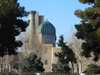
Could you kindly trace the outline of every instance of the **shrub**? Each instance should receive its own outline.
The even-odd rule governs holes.
[[[57,64],[52,64],[52,71],[57,72],[69,72],[70,70],[69,66],[67,65],[69,64],[63,64],[59,62],[55,63]]]
[[[43,67],[43,63],[42,63],[40,58],[37,58],[37,55],[31,53],[29,56],[30,57],[26,57],[22,59],[21,71],[22,70],[24,72],[32,71],[37,72],[43,72],[44,71]]]

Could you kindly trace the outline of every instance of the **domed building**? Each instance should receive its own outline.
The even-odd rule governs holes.
[[[54,26],[53,27],[53,23],[52,25],[49,21],[46,21],[44,22],[39,25],[37,33],[39,37],[40,42],[43,44],[53,44],[54,48],[55,47],[56,39],[56,30]]]
[[[61,47],[55,47],[56,43],[56,29],[53,24],[48,21],[49,20],[44,21],[44,16],[40,16],[38,12],[34,11],[29,11],[29,22],[30,20],[29,25],[29,41],[28,48],[28,52],[27,52],[28,54],[34,52],[32,53],[36,53],[39,58],[40,56],[41,58],[42,63],[43,61],[43,66],[45,70],[45,72],[52,72],[52,64],[57,62],[58,58],[56,56],[55,58],[55,53],[60,52],[61,52]],[[18,67],[20,70],[19,64],[19,60],[20,60],[19,56],[21,52],[20,51],[17,57],[17,55],[13,57],[13,56],[11,57],[10,55],[10,57],[7,55],[2,59],[2,57],[0,60],[2,60],[0,63],[0,72],[4,72],[8,69],[9,72],[14,71],[12,70],[16,70],[12,68],[14,68],[14,66],[15,63],[15,67]],[[83,66],[81,67],[83,73],[86,69],[88,64],[89,65],[91,63],[93,64],[94,62],[92,57],[87,60],[84,56],[84,58],[82,58],[82,65],[79,66]],[[74,73],[78,73],[79,72],[78,63],[77,63],[73,65],[74,71]],[[5,59],[7,58],[8,59],[13,59],[10,62],[6,63],[6,61],[4,59]],[[36,48],[36,46],[34,45],[37,45],[37,48],[41,45],[38,45],[41,44],[42,48],[37,49]],[[35,43],[37,43],[39,40],[39,42],[40,43],[36,44],[34,44],[34,38],[36,39]],[[97,62],[95,63],[99,66],[100,65],[99,61],[100,62],[100,60]],[[39,52],[40,50],[40,53],[42,54],[38,55],[37,53]],[[71,67],[72,65],[70,62],[69,66]],[[13,65],[12,63],[14,60],[14,63]],[[38,50],[39,50],[39,51],[36,51]]]
[[[61,52],[61,47],[55,47],[56,41],[56,29],[53,24],[48,21],[49,20],[44,21],[44,16],[40,16],[38,12],[34,11],[29,11],[30,20],[29,27],[29,47],[30,49],[35,50],[35,51],[32,52],[36,53],[35,52],[37,50],[35,49],[33,49],[34,44],[33,46],[32,42],[33,44],[33,39],[36,38],[38,38],[39,42],[42,44],[43,48],[44,49],[40,49],[41,55],[38,55],[41,57],[41,61],[42,61],[44,65],[43,66],[45,70],[45,72],[52,72],[52,64],[57,62],[58,58],[54,56],[56,55],[53,55],[57,52]],[[82,71],[83,73],[86,69],[88,64],[89,65],[92,61],[93,62],[91,57],[88,61],[86,58],[83,58],[82,61],[83,61],[81,67],[82,65]],[[78,73],[79,72],[78,63],[73,65],[74,68],[74,73]],[[70,68],[72,65],[70,64],[69,64]],[[96,63],[99,64],[99,61]],[[34,36],[35,34],[36,36],[36,37]]]
[[[30,19],[29,26],[29,48],[33,50],[34,50],[33,47],[33,40],[34,38],[38,38],[38,41],[42,44],[43,48],[39,50],[41,50],[41,55],[38,56],[41,57],[41,61],[42,61],[44,65],[43,66],[45,70],[45,72],[52,72],[52,64],[56,62],[57,61],[57,57],[55,57],[54,53],[57,52],[61,51],[61,47],[55,47],[56,45],[56,29],[53,24],[48,21],[49,20],[44,21],[44,16],[40,16],[38,12],[34,11],[29,11],[29,19],[30,17],[29,21]],[[36,53],[36,51],[32,51],[35,53]]]

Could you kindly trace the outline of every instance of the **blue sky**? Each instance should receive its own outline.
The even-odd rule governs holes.
[[[82,4],[78,2],[80,1],[76,0],[19,0],[17,1],[21,4],[20,5],[25,7],[26,11],[34,10],[40,13],[39,14],[39,15],[43,15],[45,16],[45,20],[48,19],[48,21],[49,21],[55,26],[56,30],[57,40],[58,40],[60,35],[63,34],[65,39],[71,35],[72,27],[74,31],[75,30],[74,26],[75,24],[79,24],[81,19],[80,19],[74,15],[74,11],[77,9],[85,10],[85,8],[90,7],[86,4]],[[24,20],[28,20],[29,19],[29,15],[26,19],[25,17]]]

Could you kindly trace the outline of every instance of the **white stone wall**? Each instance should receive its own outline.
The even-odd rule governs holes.
[[[52,67],[51,61],[52,57],[51,59],[52,51],[52,44],[43,44],[43,48],[44,47],[42,52],[41,55],[42,61],[44,64],[45,73],[46,72],[51,72],[51,65]],[[45,64],[45,62],[47,59],[47,64]]]
[[[58,59],[58,57],[55,57],[55,53],[60,52],[61,52],[61,47],[54,47],[52,48],[53,52],[52,58],[53,62],[51,63],[56,63]]]
[[[55,57],[54,53],[59,52],[61,51],[61,47],[53,47],[53,45],[51,44],[43,44],[43,48],[44,47],[42,51],[41,56],[42,61],[44,64],[45,73],[46,72],[52,72],[52,64],[57,62],[58,58],[57,60],[57,57]],[[48,61],[46,65],[45,63],[45,59],[46,60]]]

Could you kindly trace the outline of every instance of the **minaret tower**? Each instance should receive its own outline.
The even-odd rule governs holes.
[[[34,44],[34,40],[33,40],[35,37],[34,38],[35,34],[35,15],[36,11],[29,11],[29,50],[34,52],[33,49]]]
[[[33,52],[36,53],[35,49],[36,51],[35,46],[36,46],[38,42],[38,38],[37,31],[39,26],[43,21],[44,23],[44,16],[41,15],[41,17],[38,12],[34,11],[29,11],[29,52]]]

